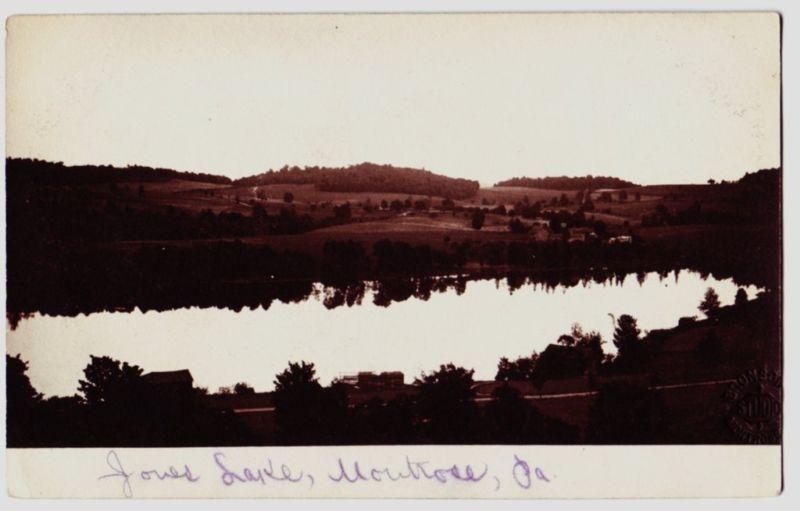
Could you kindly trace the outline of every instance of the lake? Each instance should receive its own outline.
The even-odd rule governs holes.
[[[527,284],[514,290],[505,280],[469,280],[463,290],[449,289],[432,293],[426,301],[414,297],[385,306],[374,304],[375,291],[368,283],[361,304],[331,308],[324,306],[325,289],[317,284],[310,300],[293,303],[275,302],[267,309],[233,311],[225,308],[193,308],[164,311],[103,312],[73,317],[34,316],[22,319],[14,330],[7,326],[7,352],[28,361],[31,383],[45,395],[73,395],[90,355],[106,355],[138,365],[151,372],[189,368],[197,385],[212,392],[243,380],[259,391],[272,390],[274,375],[284,369],[289,361],[314,361],[321,383],[326,384],[336,377],[361,371],[403,371],[406,382],[449,361],[475,370],[475,380],[493,379],[500,356],[512,358],[542,350],[575,324],[602,333],[606,352],[613,352],[611,315],[629,314],[636,318],[642,331],[675,326],[680,316],[703,316],[696,309],[708,287],[715,288],[723,305],[732,304],[737,288],[731,279],[720,280],[687,270],[661,275],[655,272],[602,282],[584,281],[578,285],[549,287]],[[745,287],[751,300],[756,295],[757,287]]]

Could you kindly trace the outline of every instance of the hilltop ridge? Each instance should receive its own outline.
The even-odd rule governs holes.
[[[580,177],[559,176],[534,178],[528,177],[518,177],[500,181],[494,185],[498,187],[521,187],[542,189],[565,190],[590,190],[606,188],[623,188],[639,186],[632,182],[618,178],[609,176],[597,176],[587,175]]]
[[[346,167],[308,167],[286,166],[277,171],[271,170],[260,174],[239,179],[233,182],[239,186],[259,186],[275,184],[312,184],[320,191],[374,192],[404,193],[418,195],[438,196],[453,199],[464,199],[474,196],[479,188],[479,182],[472,180],[448,177],[422,169],[364,162]]]

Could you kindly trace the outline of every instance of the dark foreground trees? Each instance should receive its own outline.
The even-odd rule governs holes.
[[[592,443],[611,444],[638,444],[663,443],[665,439],[667,419],[667,414],[662,397],[657,391],[650,390],[645,383],[630,381],[615,381],[606,384],[600,390],[590,409],[587,431],[587,441]]]
[[[255,436],[234,414],[209,407],[207,393],[192,386],[159,386],[138,367],[106,357],[93,357],[85,369],[79,393],[74,396],[43,399],[26,376],[27,364],[18,357],[7,357],[8,415],[8,446],[13,447],[117,446],[122,447],[202,446],[271,444],[288,445],[523,443],[573,443],[579,440],[578,431],[560,421],[543,415],[510,386],[496,389],[491,403],[485,407],[476,402],[472,371],[450,364],[443,365],[436,371],[421,376],[413,385],[388,394],[379,394],[365,401],[350,403],[352,388],[338,382],[325,387],[319,383],[313,363],[292,363],[276,377],[273,395],[275,434]],[[227,394],[233,399],[250,395],[250,386],[240,382],[241,392]]]
[[[706,292],[703,299],[698,307],[698,309],[710,318],[714,317],[720,307],[721,303],[718,295],[713,288],[709,287]]]
[[[150,383],[143,378],[141,368],[106,357],[92,356],[80,384],[79,394],[69,397],[52,397],[45,400],[36,392],[31,393],[30,383],[25,372],[28,366],[17,357],[7,357],[9,393],[8,442],[9,447],[26,447],[109,446],[140,447],[220,445],[248,445],[253,441],[247,430],[231,415],[207,408],[200,398],[200,392],[192,386],[161,386]]]
[[[282,444],[294,445],[311,444],[340,444],[346,431],[346,421],[347,407],[346,394],[338,384],[325,388],[319,383],[313,363],[302,362],[298,363],[290,363],[288,368],[276,376],[274,398],[278,441]]]
[[[637,320],[628,314],[622,314],[616,321],[613,339],[614,344],[618,351],[614,362],[617,368],[624,372],[630,372],[642,367],[646,360],[647,355],[646,348],[640,338],[640,330],[637,325]]]
[[[367,444],[441,444],[538,442],[545,443],[570,443],[578,441],[578,431],[560,421],[544,416],[513,389],[498,389],[490,406],[479,406],[476,400],[473,371],[451,364],[444,364],[436,371],[421,375],[412,386],[396,390],[387,397],[378,395],[361,402],[350,402],[352,387],[336,382],[327,387],[320,385],[313,363],[291,363],[275,380],[276,443],[294,445]]]
[[[26,373],[29,365],[18,356],[12,357],[6,354],[6,381],[7,403],[7,442],[10,447],[29,443],[33,432],[27,426],[33,423],[36,418],[35,413],[42,400],[42,396],[33,387]]]
[[[146,394],[142,377],[143,370],[138,366],[118,361],[106,356],[101,357],[91,356],[91,361],[84,370],[84,379],[79,380],[79,391],[82,395],[84,401],[87,405],[96,407],[105,406],[112,406],[126,404],[135,404],[138,399]]]
[[[571,333],[560,336],[556,343],[548,345],[542,353],[533,352],[529,357],[520,357],[515,360],[511,361],[504,357],[499,360],[497,373],[495,377],[495,381],[524,381],[531,382],[540,390],[547,381],[569,378],[586,377],[591,382],[597,374],[603,361],[604,355],[602,347],[604,342],[597,331],[584,332],[578,324],[572,327]]]
[[[434,443],[467,443],[474,440],[477,432],[478,411],[474,400],[473,377],[474,372],[452,364],[440,365],[439,370],[429,374],[423,374],[416,382],[419,387],[418,410],[421,421],[421,434]]]
[[[372,393],[340,383],[322,386],[312,363],[292,363],[276,377],[274,393],[259,393],[242,381],[228,396],[208,396],[191,384],[165,387],[139,367],[106,357],[92,357],[82,376],[76,396],[44,398],[29,381],[25,360],[7,355],[8,445],[14,447],[282,445],[435,444],[451,443],[468,444],[560,444],[578,442],[595,444],[658,443],[737,443],[724,420],[723,394],[727,386],[716,384],[736,367],[756,361],[774,364],[778,359],[766,341],[779,338],[780,324],[774,319],[779,301],[769,292],[754,299],[718,310],[717,320],[685,321],[672,329],[641,333],[634,317],[622,315],[615,323],[616,359],[603,354],[601,336],[575,327],[540,354],[499,362],[497,382],[475,382],[472,371],[451,363],[433,372],[421,375],[413,385],[399,385]],[[252,402],[255,397],[259,407],[276,409],[265,416],[232,414],[233,402]],[[677,336],[697,343],[680,358],[658,351]],[[269,430],[247,429],[240,420],[272,421]],[[732,324],[746,330],[736,336],[729,338]],[[540,383],[553,382],[546,390]]]
[[[559,420],[548,417],[544,415],[524,398],[519,390],[505,383],[493,391],[492,396],[493,400],[486,407],[485,417],[487,422],[485,436],[495,442],[501,444],[569,444],[578,442],[580,437],[577,429]]]

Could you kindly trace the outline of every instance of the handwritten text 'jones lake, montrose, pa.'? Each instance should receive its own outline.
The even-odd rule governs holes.
[[[357,458],[335,457],[314,467],[306,467],[267,457],[257,464],[244,464],[220,449],[211,453],[207,464],[201,467],[179,462],[164,466],[134,466],[123,459],[124,454],[111,449],[106,455],[106,471],[97,478],[101,483],[116,484],[124,497],[133,497],[138,489],[154,485],[167,485],[177,493],[186,494],[174,485],[214,484],[223,489],[243,485],[263,486],[267,497],[271,486],[284,485],[298,488],[298,496],[313,494],[314,488],[323,485],[390,485],[405,482],[440,485],[482,485],[488,489],[498,491],[506,484],[525,491],[534,490],[537,486],[551,483],[555,476],[514,453],[505,466],[495,467],[483,462],[463,463],[436,462],[407,455],[399,457],[395,462],[378,464],[361,462]]]

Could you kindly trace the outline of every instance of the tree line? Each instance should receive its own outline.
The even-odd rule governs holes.
[[[268,307],[273,300],[303,301],[313,293],[315,281],[331,287],[330,305],[358,302],[364,296],[366,282],[374,282],[376,303],[386,305],[415,296],[425,297],[440,286],[463,285],[468,278],[443,279],[438,276],[464,272],[469,262],[482,268],[469,270],[474,278],[496,275],[513,283],[532,282],[575,285],[585,278],[603,279],[632,272],[669,271],[688,268],[720,278],[733,277],[737,282],[775,288],[780,279],[775,265],[753,264],[753,253],[769,260],[774,251],[774,239],[767,235],[760,239],[737,232],[721,232],[712,239],[690,238],[679,243],[621,244],[546,242],[508,242],[449,241],[442,247],[381,239],[371,245],[350,240],[325,242],[319,254],[289,250],[277,250],[267,245],[228,241],[190,245],[151,243],[122,250],[114,246],[91,250],[36,237],[35,231],[18,231],[30,237],[29,244],[8,243],[7,313],[10,319],[32,312],[65,315],[135,308],[162,310],[191,306],[218,306],[238,310],[244,307]]]
[[[518,187],[561,190],[594,190],[604,188],[625,188],[637,186],[635,183],[615,177],[586,175],[579,177],[560,176],[535,178],[527,177],[518,177],[505,180],[496,183],[495,186],[502,187]]]
[[[21,158],[6,158],[6,176],[8,188],[33,184],[55,185],[78,184],[91,184],[112,182],[149,181],[166,181],[174,179],[219,184],[231,184],[230,178],[218,175],[136,165],[131,165],[124,167],[117,167],[109,165],[65,165],[61,162],[51,162],[39,159]]]
[[[258,186],[274,184],[312,184],[321,191],[403,193],[415,195],[435,196],[453,199],[463,199],[471,197],[477,193],[479,186],[477,181],[444,176],[422,169],[399,167],[364,162],[359,164],[340,168],[286,166],[277,171],[271,171],[237,180],[233,183],[238,186]]]

